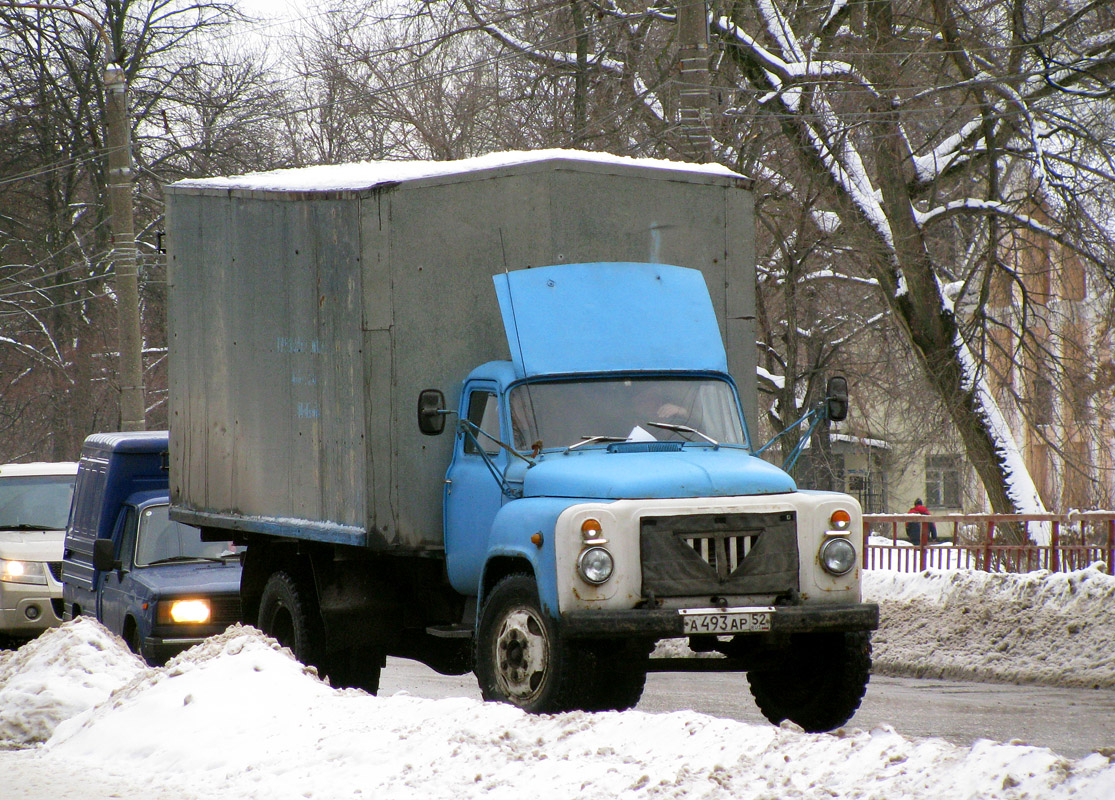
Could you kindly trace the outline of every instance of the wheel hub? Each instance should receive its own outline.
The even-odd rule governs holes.
[[[501,623],[495,642],[496,656],[496,677],[502,691],[511,701],[520,704],[528,702],[539,692],[549,667],[550,645],[544,625],[531,608],[517,608],[508,613]]]

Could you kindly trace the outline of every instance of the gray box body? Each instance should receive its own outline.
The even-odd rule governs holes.
[[[646,166],[634,159],[606,161],[571,153],[482,168],[446,165],[440,174],[353,187],[267,188],[266,182],[187,181],[167,187],[169,294],[171,496],[175,518],[196,524],[418,552],[442,550],[442,484],[452,448],[452,433],[427,438],[418,432],[417,397],[422,389],[441,388],[455,409],[462,381],[476,365],[509,356],[491,276],[507,269],[596,261],[659,262],[703,270],[749,422],[754,431],[755,389],[753,227],[751,195],[746,180],[729,174]]]

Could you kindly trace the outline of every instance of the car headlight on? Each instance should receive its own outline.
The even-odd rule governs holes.
[[[821,563],[824,569],[834,576],[840,576],[846,574],[855,566],[857,559],[855,548],[846,538],[830,538],[821,546],[820,557]]]
[[[583,579],[588,583],[597,585],[605,583],[612,575],[614,568],[613,558],[609,551],[602,547],[596,546],[584,550],[578,558],[578,569]]]
[[[25,584],[47,585],[46,569],[44,563],[40,562],[0,559],[0,581]]]
[[[159,624],[203,624],[209,622],[211,618],[211,608],[209,600],[204,598],[190,598],[159,602],[157,617]]]

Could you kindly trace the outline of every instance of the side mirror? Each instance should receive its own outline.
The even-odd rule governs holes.
[[[93,548],[93,565],[95,570],[102,572],[109,571],[115,568],[114,549],[114,542],[110,539],[99,538],[94,541]]]
[[[834,376],[829,378],[826,388],[826,417],[831,421],[841,421],[846,418],[848,411],[848,387],[846,379],[842,376]]]
[[[446,414],[444,393],[436,389],[427,389],[419,393],[417,414],[419,429],[423,435],[439,435],[444,431]]]

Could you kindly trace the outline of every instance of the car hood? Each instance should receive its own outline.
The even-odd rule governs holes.
[[[239,592],[240,585],[241,567],[239,563],[235,562],[220,564],[209,562],[181,562],[169,564],[138,568],[133,573],[133,579],[145,585],[156,594],[160,596],[194,594],[234,594]]]
[[[59,562],[63,560],[64,538],[64,531],[0,531],[0,558],[14,560],[48,562]]]
[[[672,452],[633,452],[622,447],[609,449],[595,447],[545,455],[523,475],[523,493],[525,497],[570,497],[600,499],[718,497],[787,493],[797,490],[794,481],[782,470],[740,448],[713,448],[688,446]]]

